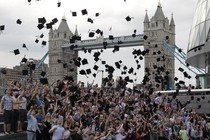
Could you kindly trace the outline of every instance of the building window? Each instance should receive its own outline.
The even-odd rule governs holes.
[[[67,36],[65,32],[64,35],[65,40]]]
[[[158,22],[156,22],[156,27],[158,27]]]
[[[59,38],[59,33],[57,33],[57,37]]]

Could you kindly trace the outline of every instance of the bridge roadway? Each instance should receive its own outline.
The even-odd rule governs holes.
[[[113,38],[113,40],[111,40],[108,38],[101,38],[85,40],[77,41],[76,43],[70,44],[69,42],[62,45],[61,47],[64,48],[70,48],[71,44],[72,45],[78,46],[73,49],[75,50],[83,50],[85,48],[86,50],[91,49],[103,49],[103,42],[106,42],[107,44],[107,48],[114,48],[115,45],[118,45],[120,47],[126,47],[143,46],[144,44],[144,38],[143,40],[144,35],[143,34],[139,34],[134,37],[132,35],[130,36],[118,36]]]

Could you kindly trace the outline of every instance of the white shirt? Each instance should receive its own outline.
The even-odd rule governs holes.
[[[65,131],[63,127],[59,125],[54,125],[51,129],[57,128],[53,133],[53,135],[52,140],[59,140],[63,139],[64,133]]]
[[[19,104],[19,109],[23,109],[26,110],[27,104],[27,99],[25,97],[21,97],[21,99],[19,95],[18,100],[18,101],[23,102]]]
[[[64,134],[63,139],[66,139],[70,137],[70,131],[69,130],[65,130]]]

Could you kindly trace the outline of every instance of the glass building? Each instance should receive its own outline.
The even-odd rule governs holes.
[[[194,17],[192,26],[189,37],[186,62],[187,63],[197,68],[205,69],[205,74],[198,74],[199,79],[197,80],[197,84],[198,84],[203,88],[209,88],[210,86],[210,60],[210,30],[209,32],[210,26],[210,0],[198,0],[198,1]]]
[[[206,68],[209,66],[210,62],[210,45],[209,40],[210,42],[208,35],[209,37],[210,19],[210,0],[198,0],[198,1],[194,17],[192,27],[190,33],[188,44],[187,54],[186,63],[190,64],[192,66],[199,68]]]

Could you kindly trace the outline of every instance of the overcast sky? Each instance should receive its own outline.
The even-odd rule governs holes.
[[[5,30],[0,35],[0,45],[1,49],[0,54],[0,67],[12,67],[19,64],[24,55],[28,58],[41,59],[48,50],[48,44],[45,46],[40,45],[42,40],[48,41],[48,30],[46,29],[39,30],[37,27],[38,23],[38,18],[45,17],[48,23],[54,18],[56,18],[60,21],[52,27],[57,28],[62,17],[65,15],[66,18],[71,31],[74,33],[77,24],[78,31],[81,35],[82,39],[88,39],[88,31],[93,30],[100,29],[104,31],[104,36],[106,37],[111,34],[115,36],[131,35],[136,28],[138,34],[143,34],[143,22],[146,10],[147,8],[149,19],[153,16],[156,10],[158,4],[158,0],[126,0],[126,2],[123,0],[59,0],[61,2],[61,6],[57,7],[58,0],[43,0],[38,1],[32,0],[30,4],[25,0],[0,0],[0,25],[5,25]],[[198,0],[161,0],[163,11],[166,17],[171,18],[172,12],[176,26],[176,45],[181,48],[186,52],[189,34],[197,1]],[[114,56],[111,50],[107,50],[102,54],[101,58],[111,64],[115,61],[122,60],[123,64],[131,66],[136,65],[131,54],[133,48],[120,49]],[[90,54],[85,54],[81,51],[79,56],[88,58],[90,62],[89,67],[94,63],[94,61]],[[141,70],[136,72],[139,74],[135,77],[138,81],[142,80],[143,74],[142,74],[144,67],[141,61],[142,66]],[[38,44],[34,42],[37,36],[43,33],[45,35]],[[15,49],[20,49],[20,55],[15,56],[11,51]],[[87,9],[88,15],[82,16],[81,11],[83,9]],[[88,17],[93,18],[94,22],[93,24],[86,22]],[[70,10],[71,11],[77,11],[77,17],[72,17]],[[100,83],[101,73],[99,73],[95,81]],[[131,21],[127,22],[124,18],[128,16],[133,17]],[[22,23],[21,25],[16,24],[16,19],[21,19]],[[176,76],[183,78],[182,73],[176,72]],[[87,80],[85,76],[79,76],[79,80]],[[27,50],[21,47],[24,42],[29,50]],[[95,17],[95,13],[100,13],[99,17]],[[186,81],[190,83],[194,82],[194,79]],[[178,69],[179,62],[176,62],[176,69]],[[120,72],[116,72],[115,77],[119,75]],[[89,80],[91,81],[94,79],[89,76]],[[48,64],[48,58],[44,61]]]

